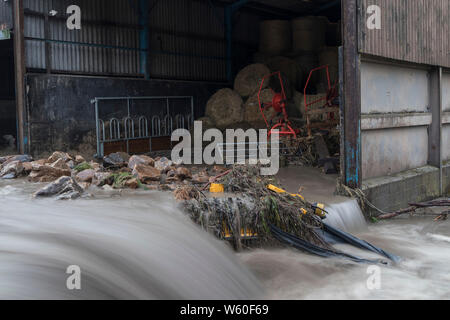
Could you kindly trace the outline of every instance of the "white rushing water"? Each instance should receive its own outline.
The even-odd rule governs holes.
[[[363,214],[356,200],[351,200],[331,205],[326,208],[327,213],[326,217],[325,222],[334,227],[339,229],[350,233],[363,231],[368,228]]]
[[[0,299],[176,299],[252,299],[261,297],[261,291],[255,277],[240,264],[232,250],[191,223],[177,208],[170,195],[154,192],[145,192],[139,195],[129,195],[118,193],[101,195],[97,193],[96,198],[65,202],[49,199],[39,200],[30,198],[31,186],[22,182],[14,182],[13,187],[0,181]],[[81,271],[81,290],[68,290],[66,282],[70,274],[66,274],[67,267],[73,265],[79,266]]]
[[[373,274],[369,265],[338,259],[326,259],[301,253],[293,249],[275,250],[256,250],[240,254],[240,258],[258,277],[266,290],[267,298],[272,299],[444,299],[450,299],[450,221],[434,222],[432,218],[411,218],[387,221],[367,226],[360,209],[355,201],[349,201],[344,203],[333,205],[327,208],[329,214],[326,220],[330,225],[352,233],[373,244],[401,257],[401,262],[396,265],[377,265],[380,271],[380,287],[375,289],[367,285],[369,278]],[[336,245],[335,247],[349,253],[370,258],[380,257],[347,245]]]
[[[380,266],[380,289],[370,290],[367,285],[369,265],[338,259],[325,259],[290,249],[264,249],[250,250],[236,255],[227,245],[213,238],[188,221],[178,209],[170,195],[156,192],[97,192],[93,198],[66,202],[49,199],[31,199],[30,194],[40,186],[20,181],[8,182],[0,181],[0,299],[110,299],[251,299],[255,298],[288,299],[450,299],[450,221],[433,222],[431,218],[402,219],[367,225],[355,201],[329,206],[327,223],[350,232],[402,258],[398,265]],[[81,270],[81,290],[68,290],[66,286],[67,275],[66,270],[69,265],[78,265]],[[367,257],[373,255],[348,246],[340,246],[343,251]]]

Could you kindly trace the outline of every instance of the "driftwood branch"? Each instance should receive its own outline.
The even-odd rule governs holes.
[[[431,201],[420,203],[409,203],[410,207],[396,211],[396,212],[385,214],[378,216],[377,219],[382,220],[393,218],[403,214],[412,213],[421,208],[440,207],[445,207],[450,206],[450,199],[446,200],[439,200]],[[447,217],[446,216],[449,211],[439,214],[439,216]]]
[[[393,218],[403,214],[415,212],[418,208],[419,207],[413,206],[412,206],[405,209],[402,209],[395,212],[381,215],[376,218],[379,220],[383,220]]]

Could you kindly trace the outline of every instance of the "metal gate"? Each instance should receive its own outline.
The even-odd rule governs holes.
[[[100,158],[108,154],[121,151],[131,154],[147,153],[153,151],[170,150],[172,146],[171,139],[172,132],[177,129],[191,129],[194,121],[194,100],[192,96],[150,96],[148,97],[96,97],[91,102],[95,107],[97,150],[96,157]]]

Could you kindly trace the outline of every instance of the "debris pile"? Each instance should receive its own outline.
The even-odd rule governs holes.
[[[226,238],[228,233],[233,234],[235,242],[238,248],[240,241],[244,238],[257,235],[258,242],[267,244],[274,240],[270,227],[272,225],[309,242],[324,248],[330,249],[329,245],[323,241],[317,232],[322,226],[321,219],[315,215],[315,207],[299,196],[293,196],[286,193],[277,193],[270,190],[266,186],[273,184],[278,184],[274,177],[261,176],[258,166],[235,165],[221,180],[227,192],[233,193],[234,197],[213,198],[197,195],[197,198],[183,203],[184,208],[194,222],[221,239]]]

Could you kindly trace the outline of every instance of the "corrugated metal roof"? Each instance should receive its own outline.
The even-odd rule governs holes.
[[[450,67],[450,0],[360,0],[360,33],[359,46],[360,52],[368,54],[399,60],[423,64]],[[368,17],[367,10],[369,5],[377,5],[381,8],[382,22],[381,30],[370,30],[365,26]]]

